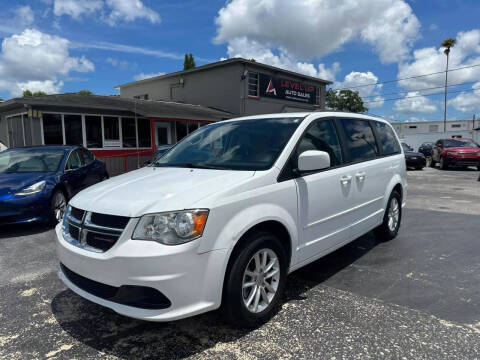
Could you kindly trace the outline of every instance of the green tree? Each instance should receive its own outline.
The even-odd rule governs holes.
[[[340,111],[345,111],[349,112],[360,113],[367,112],[368,108],[364,106],[363,100],[359,95],[357,91],[354,91],[346,89],[335,91],[333,89],[329,89],[326,95],[326,107],[333,110]]]
[[[46,92],[41,91],[37,91],[32,93],[29,89],[27,89],[23,91],[23,97],[34,97],[47,95]]]
[[[3,102],[4,100],[4,99],[0,97],[0,102]]]
[[[78,91],[77,95],[87,96],[94,95],[94,93],[92,91],[85,89]]]
[[[189,54],[185,54],[184,61],[184,65],[183,70],[187,70],[195,67],[196,66],[193,55],[191,53]]]

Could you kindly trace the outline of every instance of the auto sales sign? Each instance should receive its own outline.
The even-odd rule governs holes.
[[[316,92],[317,90],[315,86],[293,80],[273,77],[269,75],[260,73],[259,76],[259,96],[299,102],[313,104],[315,104]]]

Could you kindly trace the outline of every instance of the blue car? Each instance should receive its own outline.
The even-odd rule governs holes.
[[[108,175],[104,163],[96,159],[91,152],[80,146],[40,146],[38,147],[12,148],[0,153],[0,225],[20,223],[59,221],[63,216],[68,200],[82,189],[106,179]]]

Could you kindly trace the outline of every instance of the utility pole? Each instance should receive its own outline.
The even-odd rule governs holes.
[[[447,118],[447,92],[448,74],[449,58],[450,48],[448,48],[444,51],[447,57],[446,67],[445,78],[445,85],[444,104],[444,133],[446,132]]]

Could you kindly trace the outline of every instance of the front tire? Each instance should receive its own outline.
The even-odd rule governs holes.
[[[51,216],[52,222],[56,224],[62,220],[64,215],[67,203],[67,200],[65,194],[60,190],[55,190],[52,196],[50,208],[51,208]]]
[[[250,234],[241,249],[232,253],[232,262],[225,280],[222,307],[228,321],[236,326],[251,328],[258,326],[270,319],[274,314],[282,297],[284,291],[287,272],[287,256],[280,240],[270,233],[262,231]]]
[[[402,200],[401,196],[398,192],[394,190],[391,194],[388,201],[382,224],[375,229],[375,235],[378,240],[383,241],[388,241],[394,239],[397,235],[400,227],[402,216]]]
[[[447,170],[448,167],[443,157],[440,158],[439,166],[441,170]]]

